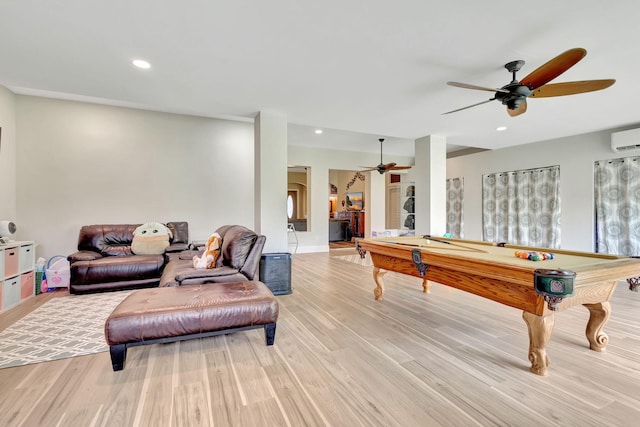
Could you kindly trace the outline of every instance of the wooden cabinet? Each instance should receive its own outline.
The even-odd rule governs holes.
[[[24,300],[34,295],[35,281],[35,246],[33,241],[15,241],[0,246],[0,312],[12,307]]]
[[[330,219],[329,222],[329,242],[342,241],[347,240],[347,230],[350,224],[348,220]]]
[[[349,240],[354,237],[364,237],[365,229],[365,212],[361,211],[345,211],[341,212],[336,212],[334,215],[334,219],[348,220],[349,224],[347,230],[346,240]]]

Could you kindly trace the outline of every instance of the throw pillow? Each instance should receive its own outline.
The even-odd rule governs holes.
[[[137,227],[134,231],[131,249],[134,254],[141,255],[158,255],[163,254],[170,243],[170,239],[172,236],[171,231],[163,224],[156,222],[149,222]]]

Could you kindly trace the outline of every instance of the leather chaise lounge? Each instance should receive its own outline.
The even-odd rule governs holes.
[[[163,270],[159,287],[155,289],[144,289],[132,293],[116,307],[105,323],[105,337],[110,349],[113,371],[119,371],[124,367],[128,347],[198,338],[231,333],[260,327],[264,328],[266,344],[273,346],[279,309],[277,300],[270,289],[259,280],[259,265],[266,238],[243,226],[237,225],[226,225],[215,230],[222,238],[220,253],[214,269],[194,269],[193,257],[199,251],[189,250],[171,255],[168,263]]]
[[[228,283],[252,281],[259,281],[259,269],[262,253],[266,240],[265,235],[258,235],[253,231],[241,225],[226,225],[215,230],[222,238],[221,252],[214,269],[194,269],[192,260],[194,251],[184,253],[177,257],[173,257],[171,261],[167,264],[161,278],[159,286],[164,287],[202,284],[211,283]]]

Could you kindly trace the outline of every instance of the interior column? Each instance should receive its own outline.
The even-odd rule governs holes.
[[[288,248],[286,198],[287,200],[287,119],[286,115],[275,112],[261,111],[256,115],[254,123],[255,187],[254,191],[255,223],[255,232],[267,236],[264,253],[287,252]]]
[[[415,141],[415,165],[412,171],[415,178],[415,235],[421,235],[427,234],[442,236],[446,231],[446,137],[431,135],[420,138]]]
[[[369,238],[372,237],[372,231],[383,231],[386,229],[385,218],[386,211],[385,206],[386,193],[385,186],[385,180],[386,174],[381,174],[376,171],[372,171],[366,174],[365,187],[365,204],[364,208],[365,212],[365,237]]]

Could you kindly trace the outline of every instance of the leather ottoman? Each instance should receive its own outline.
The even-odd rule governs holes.
[[[144,289],[133,292],[116,307],[105,323],[105,336],[110,349],[113,371],[124,369],[127,348],[133,346],[169,342],[229,333],[261,327],[265,329],[266,345],[273,345],[275,338],[276,323],[279,311],[278,302],[267,286],[259,281],[242,282]]]

